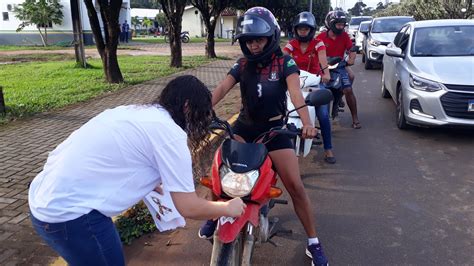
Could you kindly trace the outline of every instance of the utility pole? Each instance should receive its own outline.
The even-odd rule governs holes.
[[[71,9],[71,13],[73,26],[74,46],[75,50],[76,62],[80,64],[84,69],[88,66],[86,61],[84,47],[83,34],[81,18],[80,13],[81,15],[81,8],[79,0],[70,0]]]
[[[313,10],[312,5],[313,7],[313,1],[311,0],[309,2],[309,12],[312,13],[312,8]]]

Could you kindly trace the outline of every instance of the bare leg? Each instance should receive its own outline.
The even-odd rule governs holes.
[[[289,193],[292,199],[294,209],[304,228],[309,238],[313,238],[316,237],[316,233],[314,217],[309,198],[305,190],[303,183],[301,179],[297,157],[292,149],[283,149],[270,152],[269,154],[282,181],[285,187]]]
[[[354,124],[360,123],[359,122],[357,110],[357,105],[356,98],[353,92],[352,88],[348,87],[343,90],[348,106],[351,112],[353,123]]]

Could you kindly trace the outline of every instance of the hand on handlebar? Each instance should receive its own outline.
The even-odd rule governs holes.
[[[329,73],[324,73],[321,78],[322,82],[323,83],[327,83],[329,82],[331,78]]]
[[[303,127],[301,129],[301,137],[305,139],[308,138],[314,138],[316,136],[317,132],[316,128],[310,125],[303,125]]]

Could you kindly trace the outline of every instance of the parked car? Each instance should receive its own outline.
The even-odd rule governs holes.
[[[474,20],[433,20],[427,21],[411,22],[402,27],[391,44],[385,50],[386,55],[383,59],[382,85],[381,90],[383,97],[391,97],[396,104],[396,121],[399,128],[403,129],[410,125],[435,126],[455,125],[474,126]]]
[[[373,65],[376,64],[381,65],[383,57],[387,45],[394,40],[394,38],[397,33],[402,27],[406,22],[414,21],[414,17],[402,16],[393,16],[389,17],[378,17],[373,19],[369,27],[368,31],[360,31],[367,34],[364,45],[366,49],[362,50],[363,56],[362,60],[365,65],[365,69],[369,69],[373,68]]]
[[[371,21],[373,17],[369,16],[357,16],[351,18],[348,24],[348,28],[347,32],[354,44],[355,42],[355,37],[358,30],[360,24],[365,21]]]
[[[366,30],[367,32],[372,21],[363,21],[359,26],[359,27],[356,33],[355,42],[355,46],[357,46],[360,50],[364,50],[365,48],[365,46],[363,46],[363,42],[366,37],[366,34],[362,33],[361,30],[365,32]]]

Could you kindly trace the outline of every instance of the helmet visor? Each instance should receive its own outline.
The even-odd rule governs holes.
[[[251,15],[245,15],[242,17],[240,17],[237,24],[236,39],[244,37],[267,37],[272,35],[271,26],[262,18]]]

